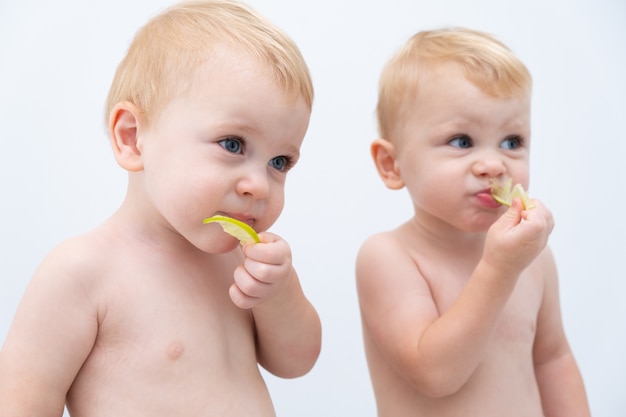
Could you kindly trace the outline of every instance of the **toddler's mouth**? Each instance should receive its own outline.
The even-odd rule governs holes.
[[[215,222],[222,226],[223,230],[239,240],[241,244],[248,243],[258,243],[260,240],[258,235],[252,226],[246,222],[241,221],[234,217],[221,215],[216,215],[203,220],[204,224]]]
[[[485,189],[478,191],[475,196],[481,204],[490,208],[497,208],[502,205],[496,201],[493,197],[491,188],[485,188]]]
[[[507,206],[511,206],[514,199],[517,198],[521,199],[525,210],[534,208],[535,207],[527,193],[521,184],[512,185],[512,180],[510,177],[503,185],[495,178],[491,178],[492,183],[491,192],[493,199],[499,203]]]
[[[254,227],[255,223],[255,217],[254,217],[250,215],[239,213],[231,213],[221,212],[215,214],[219,215],[229,217],[238,221],[246,224],[250,226],[250,227]]]

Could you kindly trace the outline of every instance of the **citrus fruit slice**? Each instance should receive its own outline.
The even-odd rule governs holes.
[[[493,199],[502,205],[510,206],[515,198],[519,198],[522,202],[525,210],[531,209],[535,207],[527,193],[521,184],[517,184],[512,187],[512,179],[507,180],[504,185],[500,185],[500,182],[495,178],[491,178],[491,190]]]
[[[227,233],[238,239],[242,245],[246,243],[258,243],[260,240],[258,235],[252,227],[245,223],[236,219],[225,216],[218,215],[204,219],[202,223],[206,224],[215,222],[219,224],[223,229]]]

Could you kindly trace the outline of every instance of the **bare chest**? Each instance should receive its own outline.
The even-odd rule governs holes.
[[[541,278],[534,273],[531,267],[520,276],[514,289],[500,313],[492,340],[492,345],[494,352],[502,350],[507,351],[523,349],[530,356],[534,340],[538,314],[541,305],[543,293],[543,283]],[[429,268],[428,263],[423,268],[427,271],[425,275],[431,290],[433,298],[440,314],[444,313],[457,299],[465,287],[473,271],[473,267],[461,267],[457,265],[439,266],[436,273],[434,268]]]
[[[166,409],[177,415],[187,409],[186,415],[208,415],[207,411],[218,407],[234,415],[241,415],[235,410],[240,407],[234,387],[239,386],[259,407],[259,415],[273,415],[268,394],[258,370],[253,323],[250,312],[239,309],[231,302],[228,292],[234,265],[224,264],[219,265],[163,262],[155,265],[138,263],[121,269],[103,284],[98,331],[94,346],[78,376],[68,398],[68,404],[90,404],[94,407],[101,403],[103,411],[118,408],[124,414],[158,403],[160,408],[154,415],[164,415]]]

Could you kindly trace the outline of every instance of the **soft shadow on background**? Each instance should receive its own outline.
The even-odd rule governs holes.
[[[387,191],[377,176],[369,156],[369,144],[376,136],[374,116],[378,77],[383,63],[415,31],[451,25],[490,31],[510,46],[527,65],[534,76],[533,125],[530,192],[553,210],[557,224],[550,241],[559,266],[562,306],[566,331],[584,377],[594,416],[625,416],[626,359],[626,301],[624,196],[626,177],[621,170],[626,152],[624,125],[626,121],[626,4],[622,0],[505,2],[485,0],[405,1],[322,0],[311,2],[252,0],[247,2],[284,29],[297,42],[309,64],[317,94],[301,161],[288,179],[285,212],[272,230],[289,240],[304,289],[320,313],[324,326],[323,351],[313,372],[301,378],[287,381],[265,375],[279,416],[376,416],[363,350],[353,271],[355,255],[363,239],[375,232],[394,227],[412,214],[406,191]],[[33,272],[45,254],[60,241],[93,228],[117,208],[125,192],[125,173],[115,164],[104,132],[102,110],[111,78],[134,33],[147,19],[173,2],[162,0],[111,0],[95,2],[26,0],[18,2],[0,1],[0,140],[2,145],[0,216],[3,222],[0,234],[0,344],[4,340],[19,300]]]

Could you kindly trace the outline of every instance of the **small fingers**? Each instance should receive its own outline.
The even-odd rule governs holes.
[[[289,246],[284,240],[277,238],[275,235],[264,233],[259,236],[263,239],[260,243],[247,245],[242,248],[247,258],[267,264],[278,265],[291,262],[291,251]],[[268,237],[268,235],[275,239],[270,241],[265,241]]]
[[[273,284],[288,274],[292,264],[270,264],[262,262],[258,262],[249,258],[245,258],[243,265],[244,270],[258,281],[265,284]]]
[[[270,285],[257,280],[242,267],[240,267],[235,270],[234,277],[234,281],[229,290],[229,294],[234,304],[240,308],[245,309],[251,308],[262,302],[265,298],[269,290]]]
[[[240,266],[235,270],[233,275],[234,279],[234,283],[241,291],[241,292],[247,296],[256,298],[265,296],[268,291],[271,284],[263,281],[258,278],[244,267]]]
[[[232,284],[229,290],[229,295],[233,303],[238,307],[242,309],[248,309],[252,308],[260,302],[258,298],[251,297],[242,292],[240,288],[236,284]]]

